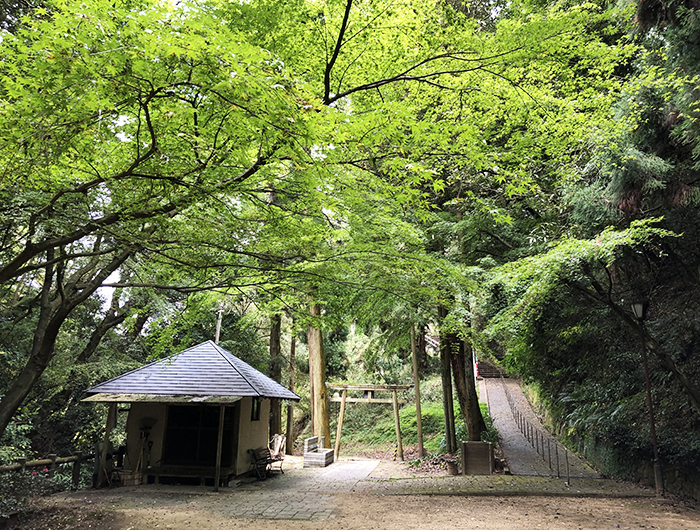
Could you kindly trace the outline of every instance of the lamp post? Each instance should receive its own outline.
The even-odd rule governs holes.
[[[647,302],[636,302],[631,304],[632,312],[639,323],[641,328],[642,350],[642,357],[645,381],[647,399],[647,403],[650,419],[650,430],[652,441],[654,456],[654,473],[656,493],[659,497],[664,495],[663,474],[661,464],[659,458],[655,427],[655,423],[654,416],[648,367],[645,337],[645,332],[644,321],[646,314]]]

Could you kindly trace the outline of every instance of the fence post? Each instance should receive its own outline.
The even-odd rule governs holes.
[[[570,475],[569,466],[568,453],[568,449],[565,448],[566,463],[567,479],[567,485],[570,485]]]
[[[558,452],[558,446],[555,442],[555,452],[557,468],[557,478],[561,478],[560,475],[559,455]]]
[[[72,476],[71,490],[75,491],[79,488],[80,473],[82,461],[82,451],[76,451],[76,460],[73,461]]]
[[[545,455],[545,446],[544,433],[541,433],[541,443],[542,453],[541,455],[544,462],[546,460]]]
[[[49,478],[53,478],[55,469],[56,467],[56,463],[57,455],[55,454],[49,454],[48,457],[51,461],[48,474]]]

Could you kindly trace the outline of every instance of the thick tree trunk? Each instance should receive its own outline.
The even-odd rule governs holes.
[[[426,330],[424,325],[419,325],[416,340],[417,355],[418,359],[419,375],[422,377],[425,373],[428,367],[428,359],[426,345],[425,334]]]
[[[309,324],[307,330],[310,369],[312,381],[312,393],[313,415],[312,419],[313,427],[313,431],[315,435],[325,437],[325,447],[330,448],[331,439],[330,434],[329,409],[328,402],[328,390],[326,386],[326,366],[322,335],[321,330]],[[312,303],[310,307],[310,314],[314,317],[320,316],[320,306],[316,303]]]
[[[34,347],[26,364],[16,377],[8,390],[0,402],[0,436],[1,438],[15,413],[23,403],[32,388],[48,365],[53,355],[56,336],[52,330],[44,329],[35,333],[35,341],[41,341],[38,347]]]
[[[270,352],[270,377],[281,384],[281,365],[282,361],[281,348],[281,327],[282,319],[280,314],[276,314],[271,317],[270,338],[269,344]],[[271,402],[270,427],[270,434],[277,434],[281,433],[281,403],[279,399],[273,398]]]
[[[440,340],[440,348],[441,370],[443,397],[443,404],[445,423],[445,427],[446,449],[448,453],[454,453],[457,449],[454,414],[454,409],[450,360],[451,345],[449,335],[441,333]],[[447,309],[441,306],[438,309],[438,317],[439,323],[443,321],[447,314]]]
[[[286,454],[293,455],[294,429],[294,402],[289,400],[287,405],[286,432]],[[293,319],[292,324],[292,330],[290,344],[289,373],[289,389],[294,392],[295,384],[295,347],[296,343],[295,338],[295,324]]]
[[[482,433],[486,428],[479,406],[475,382],[471,350],[471,348],[464,342],[455,337],[452,343],[452,355],[451,355],[453,374],[454,378],[463,419],[465,423],[470,441],[480,441]]]
[[[84,279],[86,269],[82,270],[80,275],[54,291],[56,281],[60,281],[62,274],[56,274],[53,266],[46,266],[40,305],[40,314],[34,334],[32,346],[27,363],[14,380],[0,402],[0,438],[2,437],[9,423],[53,357],[56,340],[61,327],[74,308],[86,300],[105,280],[112,273],[132,254],[133,250],[128,249],[115,256],[110,263],[98,270],[91,279]],[[52,250],[47,253],[47,262],[53,259]],[[80,290],[75,283],[80,279]]]
[[[103,319],[95,328],[87,344],[76,358],[72,366],[76,367],[84,364],[90,359],[97,349],[102,339],[107,333],[110,330],[122,323],[126,318],[133,305],[129,301],[123,307],[119,308],[120,293],[121,289],[117,289],[112,298],[110,309],[106,314]],[[65,408],[67,404],[70,404],[72,396],[76,390],[75,383],[71,380],[64,388],[50,399],[43,402],[35,420],[36,425],[43,423],[50,414],[57,410]]]

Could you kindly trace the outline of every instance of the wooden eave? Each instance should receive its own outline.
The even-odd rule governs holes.
[[[415,385],[361,385],[339,384],[327,384],[327,387],[333,390],[365,391],[408,391]]]
[[[190,395],[168,395],[146,394],[110,393],[98,393],[81,400],[85,402],[120,403],[180,403],[203,404],[232,404],[242,399],[241,396]]]

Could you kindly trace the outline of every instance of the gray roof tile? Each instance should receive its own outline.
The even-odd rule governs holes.
[[[297,400],[301,399],[297,395],[211,341],[207,341],[192,347],[168,358],[147,365],[90,388],[87,393],[114,393],[164,395],[241,396],[253,396]]]

